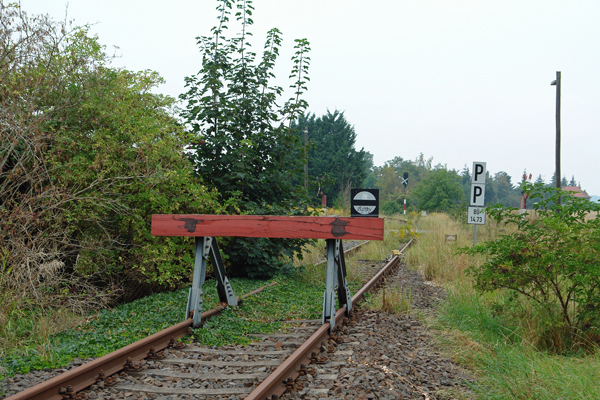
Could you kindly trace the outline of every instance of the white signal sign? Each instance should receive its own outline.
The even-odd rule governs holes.
[[[484,206],[485,185],[477,184],[472,184],[471,189],[471,193],[470,200],[469,202],[471,206],[477,206],[481,207]]]
[[[486,169],[486,162],[473,162],[473,167],[471,191],[469,200],[468,215],[468,224],[483,225],[485,224],[485,209],[483,208],[485,203],[485,191]],[[474,228],[474,245],[476,242],[476,237],[477,225]]]
[[[471,192],[469,201],[469,205],[474,206],[484,206],[485,189],[486,169],[486,162],[473,162],[473,168]]]
[[[477,207],[469,206],[468,209],[468,224],[484,225],[485,223],[485,208],[481,207]]]
[[[379,193],[379,189],[357,189],[351,188],[351,217],[378,217]]]
[[[485,185],[486,173],[486,162],[473,162],[473,167],[472,184],[481,184]]]

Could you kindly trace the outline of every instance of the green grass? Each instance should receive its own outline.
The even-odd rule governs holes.
[[[51,336],[48,341],[40,342],[32,341],[26,348],[7,350],[0,360],[0,379],[19,373],[26,373],[32,370],[61,367],[66,365],[75,358],[99,357],[182,321],[184,317],[188,293],[188,288],[177,291],[157,294],[108,310],[104,310],[88,318],[86,322]],[[272,332],[285,327],[287,320],[321,318],[323,293],[325,289],[325,283],[316,284],[300,275],[293,278],[276,278],[270,281],[262,281],[232,278],[231,283],[238,296],[272,282],[277,282],[257,294],[246,298],[239,307],[228,308],[194,331],[196,338],[204,345],[219,346],[233,344],[246,344],[252,341],[252,333]],[[214,281],[208,281],[204,286],[204,310],[210,309],[218,303],[218,297]],[[25,317],[20,328],[26,329],[29,324]]]
[[[452,293],[442,307],[440,317],[435,327],[444,333],[436,336],[447,350],[451,349],[454,359],[475,372],[478,381],[472,386],[477,399],[600,399],[600,355],[583,355],[559,356],[538,351],[520,337],[519,326],[512,321],[504,320],[494,315],[490,306],[492,299],[470,295],[467,291]]]
[[[41,341],[33,340],[29,341],[26,346],[20,348],[4,349],[2,358],[0,358],[0,379],[19,373],[26,373],[32,370],[61,367],[66,365],[75,358],[99,357],[184,320],[188,289],[182,289],[177,291],[161,293],[110,309],[101,311],[88,318],[86,322],[52,335],[46,340]],[[204,286],[204,310],[212,308],[219,302],[214,281],[208,281]],[[234,279],[231,284],[238,295],[246,293],[259,287],[266,282],[240,279]],[[25,316],[21,322],[12,322],[17,330],[26,329],[30,322]]]
[[[409,315],[412,311],[412,293],[408,290],[404,290],[400,287],[396,286],[391,288],[384,288],[373,295],[368,294],[365,299],[365,307],[374,310],[381,310],[390,314],[403,315]]]
[[[297,279],[275,278],[277,284],[268,287],[259,294],[246,298],[241,306],[236,308],[229,308],[219,315],[214,317],[203,325],[203,327],[194,331],[196,338],[204,345],[218,346],[232,344],[247,344],[253,340],[252,333],[265,333],[274,331],[285,327],[285,322],[290,320],[309,319],[321,318],[322,306],[322,296],[325,289],[325,284],[317,285]]]

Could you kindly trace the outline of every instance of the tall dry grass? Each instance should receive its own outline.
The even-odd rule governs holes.
[[[416,231],[407,229],[405,220],[386,218],[384,226],[384,241],[370,241],[351,255],[345,255],[347,279],[356,285],[362,285],[370,279],[370,272],[367,272],[369,265],[373,263],[389,260],[391,256],[391,249],[399,249],[415,235]],[[324,284],[326,275],[326,240],[319,239],[304,247],[301,259],[297,258],[293,260],[294,266],[303,271],[301,278],[315,284]],[[338,215],[343,216],[343,210],[327,209],[327,215]],[[343,242],[344,249],[348,250],[350,242]]]
[[[94,287],[76,279],[70,280],[63,270],[63,264],[55,260],[32,260],[16,267],[9,262],[10,256],[4,251],[0,256],[0,359],[7,349],[24,348],[34,348],[41,354],[48,352],[50,337],[55,333],[80,323],[88,312],[106,307],[113,300],[114,295],[108,292],[100,292]]]
[[[417,224],[420,234],[419,239],[406,254],[406,261],[408,265],[422,273],[425,279],[440,283],[451,282],[464,277],[464,273],[470,264],[470,257],[456,253],[460,247],[468,246],[473,240],[473,233],[471,229],[460,224],[445,214],[433,213],[418,219]],[[447,236],[456,237],[456,240],[447,240]],[[485,232],[478,232],[479,236]]]

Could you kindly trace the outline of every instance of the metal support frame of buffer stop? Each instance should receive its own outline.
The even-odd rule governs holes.
[[[280,238],[325,239],[327,259],[326,288],[323,297],[323,323],[330,322],[330,331],[335,327],[336,293],[340,307],[346,306],[346,313],[352,309],[351,296],[346,277],[346,269],[343,251],[342,239],[359,240],[383,240],[383,219],[375,218],[363,218],[264,216],[247,215],[239,216],[158,214],[152,216],[152,236],[188,236],[195,237],[195,262],[192,286],[189,293],[186,311],[186,318],[193,318],[192,326],[197,329],[201,324],[202,300],[203,294],[202,287],[205,281],[207,262],[209,258],[216,274],[219,300],[231,306],[238,306],[238,300],[225,274],[225,270],[216,238],[218,236]]]

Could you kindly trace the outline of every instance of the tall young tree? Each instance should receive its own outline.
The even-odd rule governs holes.
[[[258,214],[295,214],[305,209],[306,195],[303,185],[293,185],[302,180],[304,156],[302,144],[290,128],[291,123],[308,105],[302,98],[308,81],[309,43],[305,38],[296,40],[291,77],[293,94],[280,108],[277,103],[284,92],[282,88],[271,83],[282,39],[280,30],[273,28],[268,32],[262,56],[258,59],[250,44],[253,6],[250,0],[219,0],[217,9],[219,13],[217,26],[213,27],[210,35],[197,37],[202,57],[202,66],[198,73],[186,79],[187,92],[180,97],[188,103],[182,115],[195,136],[190,155],[198,174],[211,186],[218,190],[224,201],[233,205],[228,212]],[[299,241],[255,239],[234,239],[223,248],[230,257],[231,271],[235,275],[270,276],[283,268],[282,254],[290,256],[301,247]],[[234,37],[226,36],[233,15],[240,32]]]

